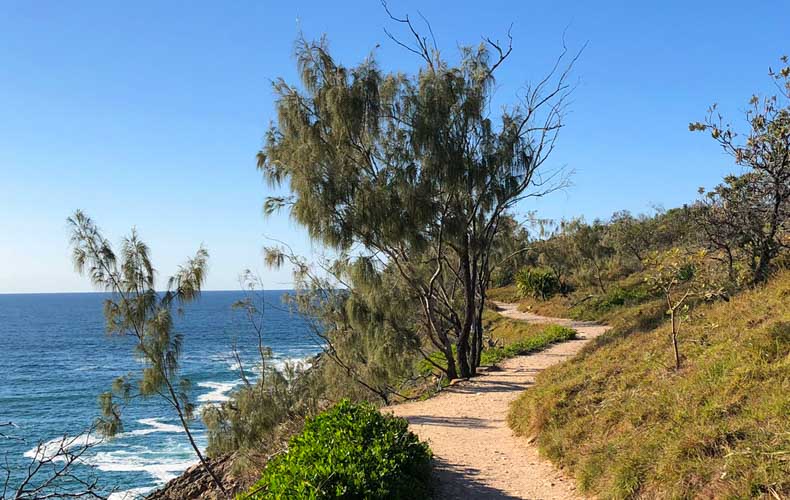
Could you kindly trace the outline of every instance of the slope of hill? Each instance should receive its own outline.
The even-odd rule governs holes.
[[[535,438],[543,454],[575,476],[582,491],[604,498],[711,498],[750,497],[783,498],[790,495],[790,271],[784,271],[763,287],[741,293],[727,302],[699,306],[681,328],[682,370],[674,372],[666,322],[655,326],[654,301],[623,307],[616,313],[623,319],[612,321],[613,329],[588,346],[578,357],[545,370],[511,407],[509,423],[517,433]]]

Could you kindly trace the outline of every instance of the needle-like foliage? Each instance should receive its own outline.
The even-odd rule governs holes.
[[[201,246],[193,258],[188,259],[167,282],[167,290],[161,293],[155,290],[155,270],[151,262],[149,248],[140,238],[135,228],[122,242],[119,255],[115,254],[111,244],[101,233],[94,221],[79,210],[67,219],[71,232],[74,267],[80,274],[87,275],[97,288],[111,292],[111,296],[105,300],[104,309],[108,333],[133,338],[135,356],[143,364],[139,376],[127,375],[116,380],[111,390],[99,396],[102,414],[97,424],[98,430],[110,436],[122,430],[121,408],[114,395],[128,403],[133,397],[159,396],[175,411],[195,453],[221,490],[223,486],[211,470],[194,440],[189,425],[195,408],[189,399],[190,381],[180,375],[180,361],[183,343],[183,335],[174,331],[173,307],[181,314],[182,306],[198,298],[204,281],[208,262],[208,252]]]
[[[287,207],[293,218],[307,229],[311,237],[343,253],[369,260],[377,273],[391,268],[409,289],[422,320],[417,328],[426,345],[445,354],[448,378],[472,376],[480,360],[482,345],[482,310],[492,269],[491,250],[503,218],[523,198],[545,194],[564,184],[562,176],[543,168],[556,142],[570,87],[567,81],[569,68],[560,69],[561,61],[537,84],[526,88],[520,102],[492,118],[493,75],[513,49],[488,39],[478,46],[460,48],[460,63],[450,64],[415,31],[409,19],[390,18],[410,29],[414,36],[413,45],[394,40],[421,57],[422,67],[415,75],[383,72],[372,55],[356,67],[341,66],[330,54],[326,40],[297,42],[296,59],[302,85],[291,85],[280,79],[275,82],[277,122],[269,131],[257,164],[272,185],[289,184],[293,196],[269,198],[264,206],[268,213]]]

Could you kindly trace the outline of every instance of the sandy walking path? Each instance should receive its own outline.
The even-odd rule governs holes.
[[[396,405],[388,408],[393,414],[407,418],[413,431],[429,443],[434,453],[439,484],[438,498],[445,499],[559,499],[582,498],[575,490],[574,482],[537,453],[537,448],[525,439],[513,435],[507,424],[507,416],[510,402],[533,383],[535,375],[547,367],[572,357],[590,340],[606,331],[606,326],[563,319],[549,318],[517,311],[515,304],[497,303],[502,315],[515,319],[538,323],[553,323],[569,326],[577,330],[580,338],[555,345],[548,349],[531,355],[515,357],[503,362],[500,370],[487,372],[471,380],[458,383],[427,400]]]

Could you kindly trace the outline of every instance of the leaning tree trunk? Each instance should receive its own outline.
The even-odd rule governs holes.
[[[166,379],[166,382],[168,390],[172,399],[172,403],[177,413],[182,426],[187,436],[193,450],[199,459],[204,470],[209,474],[217,488],[221,491],[223,495],[226,495],[226,491],[222,482],[207,461],[197,445],[189,428],[189,426],[180,404],[177,396],[169,380]]]

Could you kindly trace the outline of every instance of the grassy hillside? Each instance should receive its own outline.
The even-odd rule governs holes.
[[[729,301],[697,307],[681,332],[681,351],[684,356],[684,368],[679,372],[673,371],[666,322],[660,322],[662,304],[649,296],[597,313],[612,320],[613,330],[588,347],[579,358],[544,371],[534,387],[524,393],[512,406],[509,423],[518,434],[535,437],[543,454],[575,475],[583,491],[605,498],[732,498],[755,497],[780,498],[790,496],[790,272],[786,271],[760,289],[744,292]]]

